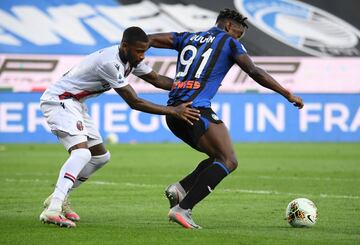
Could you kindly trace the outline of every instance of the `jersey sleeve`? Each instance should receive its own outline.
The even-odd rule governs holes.
[[[240,55],[248,53],[247,52],[247,51],[242,43],[237,40],[233,38],[230,39],[231,56],[234,58],[235,58]]]
[[[187,35],[188,32],[182,32],[180,33],[174,32],[172,33],[173,37],[173,49],[177,50],[178,51],[182,48],[181,45],[183,42],[183,41]]]
[[[142,62],[138,64],[136,68],[134,68],[134,70],[132,72],[134,75],[139,76],[147,74],[151,72],[152,70],[152,68],[147,65],[143,62]]]
[[[127,80],[124,76],[121,71],[119,71],[115,65],[110,62],[98,67],[97,72],[98,70],[98,75],[103,79],[109,83],[112,88],[120,88],[125,86],[129,84]]]

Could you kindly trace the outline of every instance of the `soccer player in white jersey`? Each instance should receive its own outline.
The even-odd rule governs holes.
[[[53,134],[55,134],[70,154],[60,171],[54,192],[44,201],[44,210],[40,216],[40,221],[66,227],[76,227],[75,221],[80,220],[80,216],[71,209],[68,198],[69,191],[88,179],[92,174],[106,164],[110,158],[110,153],[105,148],[100,133],[88,114],[84,100],[90,97],[96,96],[112,88],[122,97],[131,108],[149,113],[175,116],[190,123],[199,118],[199,111],[188,107],[191,103],[185,103],[175,107],[157,105],[138,97],[135,91],[128,83],[126,77],[131,73],[160,88],[170,90],[173,82],[170,78],[159,75],[143,63],[144,55],[149,46],[148,37],[140,27],[130,27],[125,30],[120,46],[114,46],[100,50],[89,55],[79,64],[74,67],[59,80],[45,91],[40,100],[41,109]]]

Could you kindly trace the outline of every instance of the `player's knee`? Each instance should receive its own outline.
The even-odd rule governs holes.
[[[237,161],[236,157],[233,156],[233,157],[227,159],[225,164],[229,171],[232,172],[236,169],[238,165],[238,161]]]
[[[91,157],[91,153],[89,149],[85,148],[77,148],[79,149],[72,150],[71,153],[72,156],[76,156],[78,158],[83,159],[85,163],[90,161]]]
[[[106,152],[106,153],[102,155],[92,156],[91,161],[91,163],[95,165],[99,168],[103,166],[110,161],[111,155],[109,151]]]
[[[233,157],[230,163],[230,170],[229,168],[230,172],[232,172],[237,169],[238,165],[238,161],[237,161],[236,157]]]
[[[225,156],[215,158],[220,160],[218,161],[221,161],[229,171],[230,172],[234,171],[237,167],[238,166],[238,162],[236,156],[234,155],[230,156]]]
[[[102,162],[105,164],[109,162],[111,158],[111,155],[109,151],[107,151],[102,157]]]

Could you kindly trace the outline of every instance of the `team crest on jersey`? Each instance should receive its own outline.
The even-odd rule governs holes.
[[[82,121],[78,120],[80,121],[77,121],[76,126],[79,131],[83,131],[84,128],[83,125]]]
[[[234,3],[237,9],[243,14],[248,17],[251,23],[261,30],[279,41],[309,54],[316,56],[360,56],[360,31],[356,28],[343,20],[323,10],[305,3],[295,0],[235,0]]]

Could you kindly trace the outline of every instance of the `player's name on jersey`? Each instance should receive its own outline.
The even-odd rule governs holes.
[[[192,41],[198,42],[201,43],[212,43],[215,39],[215,37],[210,35],[211,36],[205,37],[196,34],[194,35],[189,39]]]

